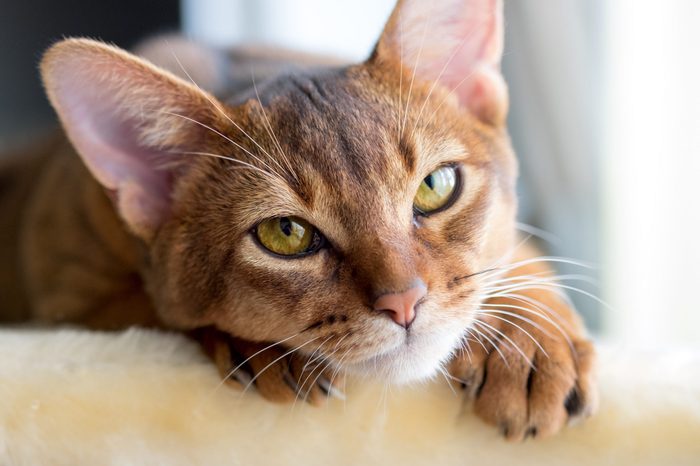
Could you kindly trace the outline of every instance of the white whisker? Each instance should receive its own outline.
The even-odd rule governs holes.
[[[284,358],[304,347],[310,343],[321,337],[319,336],[311,339],[301,345],[294,348],[286,352],[268,364],[253,377],[250,381],[245,387],[241,394],[242,397],[250,387],[265,371]]]
[[[273,161],[280,169],[284,170],[284,169],[275,158],[270,155],[262,146],[235,122],[233,120],[225,111],[214,99],[210,97],[209,93],[202,90],[198,84],[194,80],[185,68],[171,47],[171,52],[179,66],[194,86],[202,93],[205,98],[212,106],[216,110],[223,116],[235,127],[240,131],[261,150],[267,155],[269,159]],[[266,163],[267,168],[274,172]],[[282,178],[280,174],[275,172],[281,178]]]
[[[525,354],[519,346],[510,338],[504,333],[489,324],[479,320],[474,323],[483,326],[485,326],[495,332],[508,342],[523,358],[530,367],[534,370],[536,370],[529,358]]]
[[[487,340],[487,341],[497,352],[506,365],[506,367],[510,368],[509,363],[504,354],[496,343],[483,332],[475,327],[470,328],[475,332],[476,332],[478,336],[482,337]],[[483,330],[489,333],[491,337],[498,339],[488,329],[484,327]],[[482,323],[479,320],[475,320],[474,325]],[[488,355],[491,351],[486,351]]]
[[[576,331],[572,328],[570,323],[565,320],[562,316],[551,307],[532,297],[518,293],[507,293],[498,297],[500,298],[504,298],[525,304],[533,305],[536,309],[546,313],[553,318],[554,318],[570,332]],[[567,334],[562,331],[565,336]]]
[[[212,153],[195,151],[182,151],[180,152],[169,152],[169,154],[180,155],[193,155],[206,156],[223,160],[231,161],[240,165],[241,166],[236,168],[246,168],[260,173],[267,177],[271,178],[276,179],[276,177],[268,172],[265,171],[256,166],[244,161],[227,156]]]
[[[317,357],[310,358],[305,365],[300,376],[301,377],[305,371],[307,366],[311,365],[316,361],[320,360],[320,362],[313,367],[310,372],[302,382],[299,387],[304,387],[309,379],[313,374],[316,369],[321,365],[328,361],[331,356],[336,352],[338,347],[342,341],[350,335],[349,332],[339,339],[333,347],[333,351],[327,355],[323,355],[322,351],[318,353]],[[335,336],[336,335],[332,335],[329,339]]]
[[[443,367],[439,367],[438,372],[443,376],[454,396],[457,397],[458,395],[453,386],[451,382],[451,380],[459,381],[461,384],[461,381],[455,377],[454,377],[447,372]]]
[[[162,111],[162,113],[181,118],[196,124],[208,130],[221,137],[236,147],[243,151],[263,165],[273,174],[277,176],[278,178],[283,180],[283,177],[277,172],[271,168],[268,164],[263,161],[257,156],[252,153],[246,148],[237,143],[227,136],[212,127],[205,124],[187,116],[167,111]]]
[[[233,374],[249,361],[256,356],[269,349],[275,346],[286,342],[300,335],[302,333],[299,332],[282,340],[273,343],[267,346],[256,352],[247,358],[242,362],[231,370],[219,383],[215,388],[214,392],[220,388]]]
[[[433,10],[431,9],[429,17],[425,19],[420,45],[417,56],[415,58],[415,62],[413,67],[412,76],[410,83],[408,92],[406,102],[403,121],[401,125],[401,131],[400,135],[403,136],[404,131],[406,124],[408,114],[408,110],[410,105],[412,92],[417,70],[423,50],[425,44],[425,40],[429,24],[432,22],[433,14]]]
[[[561,239],[555,235],[547,231],[531,225],[521,222],[516,222],[516,229],[535,237],[539,238],[542,240],[551,244],[561,244]]]
[[[506,315],[510,317],[516,318],[531,325],[542,332],[550,338],[555,339],[556,337],[538,323],[531,319],[514,312],[507,311],[499,308],[502,306],[495,304],[484,303],[479,306],[495,307],[497,309],[478,309],[477,312],[484,314],[495,314]],[[546,320],[554,325],[545,315],[532,310],[532,313]],[[520,306],[512,306],[512,308],[517,308]]]
[[[472,330],[476,330],[478,334],[478,330],[471,328],[473,329],[468,329],[466,330],[469,335],[473,337],[471,341],[475,341],[482,346],[486,354],[490,354],[490,352],[480,339],[472,333]]]
[[[540,350],[547,358],[549,357],[547,353],[538,341],[528,332],[521,326],[507,319],[497,315],[493,312],[489,312],[477,311],[477,313],[482,315],[486,315],[492,318],[502,321],[511,325],[518,329],[531,339]]]
[[[285,153],[280,144],[279,140],[275,134],[270,121],[268,117],[259,95],[257,87],[253,70],[251,68],[252,79],[253,85],[257,100],[262,110],[264,119],[266,124],[264,125],[267,131],[269,136],[273,139],[273,141],[276,146],[280,156],[284,162],[287,167],[288,172],[293,178],[297,179],[296,172],[292,166],[290,161],[288,157]]]
[[[305,395],[304,394],[304,399],[308,398],[312,390],[316,384],[319,378],[323,375],[324,371],[328,369],[329,365],[327,363],[334,354],[338,352],[341,348],[336,348],[336,349],[323,358],[325,359],[315,368],[311,372],[312,375],[316,368],[321,367],[321,369],[316,377],[310,383]],[[303,384],[302,386],[303,390]]]

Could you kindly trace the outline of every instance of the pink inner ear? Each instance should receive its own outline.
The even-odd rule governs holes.
[[[503,21],[502,0],[441,0],[437,1],[405,0],[400,2],[382,39],[393,52],[401,55],[404,66],[410,70],[415,68],[417,77],[439,83],[456,94],[461,104],[473,111],[479,117],[490,121],[504,116],[507,108],[507,94],[505,84],[499,70],[503,46]]]
[[[96,179],[106,188],[116,194],[118,211],[137,234],[151,234],[168,215],[170,204],[171,173],[158,164],[168,155],[155,148],[148,147],[141,142],[141,128],[158,116],[146,115],[138,122],[124,106],[130,103],[118,99],[126,93],[119,87],[129,84],[127,76],[118,77],[119,67],[76,59],[72,65],[69,60],[61,66],[54,67],[51,82],[56,107],[71,141]],[[143,112],[157,112],[158,110],[144,108]]]

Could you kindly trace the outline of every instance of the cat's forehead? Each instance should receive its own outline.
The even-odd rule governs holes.
[[[255,98],[265,109],[265,124],[270,124],[273,134],[267,136],[278,141],[300,169],[310,166],[326,179],[332,180],[341,175],[354,179],[357,183],[384,181],[420,172],[443,161],[442,153],[460,151],[460,143],[436,125],[425,125],[429,120],[429,99],[422,99],[418,102],[409,102],[410,96],[400,95],[400,91],[373,77],[361,66],[323,69],[285,74],[257,89]],[[425,115],[422,121],[413,121],[419,106]]]
[[[468,150],[460,140],[437,128],[418,124],[406,112],[418,112],[425,99],[409,104],[399,99],[399,93],[385,83],[377,81],[360,67],[349,67],[288,74],[257,86],[254,93],[244,99],[253,117],[249,121],[259,127],[255,134],[270,156],[280,158],[271,166],[291,171],[285,187],[262,180],[262,191],[276,192],[291,191],[282,198],[293,202],[288,213],[283,205],[275,214],[304,213],[326,216],[327,223],[339,220],[345,225],[362,219],[394,218],[397,211],[410,210],[412,194],[422,179],[440,165],[463,159]],[[281,197],[270,195],[268,204]]]

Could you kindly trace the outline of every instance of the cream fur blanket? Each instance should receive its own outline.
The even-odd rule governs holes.
[[[243,396],[225,387],[217,390],[218,379],[214,369],[199,352],[196,346],[179,336],[139,330],[108,334],[74,330],[1,330],[0,335],[0,465],[184,465],[201,464],[264,465],[271,464],[335,465],[356,464],[407,465],[610,464],[700,465],[700,352],[641,352],[604,347],[601,356],[601,408],[598,416],[551,439],[509,445],[474,417],[442,379],[425,386],[392,391],[384,397],[381,387],[357,383],[348,385],[346,401],[331,399],[326,407],[315,408],[298,403],[295,407],[271,405],[252,394]]]

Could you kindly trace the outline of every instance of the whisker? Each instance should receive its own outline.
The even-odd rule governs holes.
[[[256,352],[247,358],[242,362],[231,370],[219,383],[215,388],[214,392],[220,388],[233,374],[242,367],[253,358],[258,355],[267,350],[277,345],[282,344],[300,335],[303,332],[300,332],[279,341],[273,343],[267,346]]]
[[[427,18],[424,24],[420,47],[419,48],[418,54],[415,59],[415,62],[413,67],[412,76],[410,83],[408,92],[406,102],[403,121],[401,127],[401,131],[400,135],[403,136],[408,114],[408,111],[411,99],[412,91],[415,79],[418,66],[425,42],[426,35],[429,23],[429,21],[432,21],[432,14],[434,10],[431,10],[429,18]]]
[[[469,73],[451,89],[449,91],[442,100],[438,107],[433,111],[428,120],[428,124],[431,124],[437,113],[441,108],[447,101],[449,96],[453,95],[456,90],[468,79],[472,77],[475,71],[472,71]]]
[[[341,357],[336,364],[336,367],[332,373],[329,381],[329,385],[330,389],[328,391],[330,395],[331,390],[335,390],[334,387],[334,382],[337,376],[339,376],[342,369],[342,364],[344,360],[349,354],[353,348],[349,347]],[[343,392],[343,401],[345,401],[345,392]],[[330,396],[326,399],[327,403],[330,398]]]
[[[490,317],[507,323],[513,326],[518,329],[531,339],[544,355],[549,358],[548,354],[537,340],[528,332],[521,326],[507,319],[489,312],[478,312],[479,314],[486,315]]]
[[[401,122],[402,97],[403,71],[403,24],[401,20],[401,12],[399,9],[398,15],[400,52],[399,57],[400,61],[399,76],[399,89],[397,107],[398,114],[397,123],[397,143],[399,146],[402,137]]]
[[[313,367],[308,375],[304,379],[299,386],[303,389],[303,388],[309,380],[317,368],[325,363],[331,356],[337,352],[339,346],[345,338],[346,338],[351,334],[347,333],[337,341],[333,347],[333,351],[327,355],[323,355],[322,351],[314,358],[310,358],[305,365],[300,376],[304,374],[306,367],[312,364],[316,361],[320,360],[320,362]],[[310,388],[306,393],[305,398],[310,394]],[[296,404],[297,397],[295,397],[295,402]],[[330,335],[333,337],[337,335]],[[299,395],[299,392],[296,394]]]
[[[559,287],[557,288],[568,287],[577,288],[560,282],[565,281],[575,281],[584,282],[594,286],[597,286],[597,281],[590,277],[583,275],[571,274],[569,275],[557,275],[541,277],[535,277],[527,276],[506,278],[489,283],[484,286],[482,290],[489,291],[501,291],[524,286],[537,285]]]
[[[531,325],[535,328],[542,332],[547,336],[553,339],[557,337],[533,320],[531,319],[516,313],[499,309],[500,306],[496,304],[491,305],[484,303],[480,305],[483,306],[495,307],[498,309],[478,309],[477,312],[484,314],[495,314],[506,315],[510,317],[516,318]],[[543,319],[547,320],[547,317],[542,314],[532,311],[536,315],[543,318]]]
[[[285,153],[280,144],[279,140],[275,134],[259,95],[255,79],[254,71],[251,67],[251,72],[253,85],[257,100],[261,107],[266,124],[264,125],[269,135],[273,140],[282,159],[287,167],[288,172],[293,178],[297,179],[296,171],[294,170],[288,157]]]
[[[592,265],[569,258],[554,256],[541,256],[511,263],[505,266],[491,266],[485,269],[464,276],[456,277],[452,279],[455,282],[482,275],[487,279],[497,275],[501,275],[509,271],[528,265],[538,263],[560,263],[577,266],[588,269],[595,269]]]
[[[320,338],[320,336],[318,336],[309,340],[303,344],[292,349],[286,352],[268,364],[251,379],[246,386],[240,395],[243,396],[254,382],[268,369],[281,360],[286,357],[297,351],[310,343]]]
[[[508,342],[523,358],[532,369],[536,371],[536,369],[530,360],[518,345],[504,333],[489,324],[479,320],[474,323],[489,328],[495,332]]]
[[[510,368],[509,362],[507,360],[503,352],[493,340],[483,332],[475,327],[470,328],[476,332],[479,336],[484,338],[497,352],[506,365],[506,367]],[[489,333],[492,338],[499,339],[491,333],[488,329],[484,327],[483,330]],[[482,323],[479,320],[475,320],[474,325]],[[487,354],[490,354],[490,351],[487,351]]]
[[[438,84],[446,71],[449,65],[468,40],[472,38],[476,31],[476,27],[473,31],[466,35],[454,49],[444,64],[438,76],[434,79],[432,84],[426,97],[424,100],[413,128],[413,132],[415,132],[422,115],[427,103],[435,89]]]
[[[284,178],[261,159],[255,155],[246,148],[237,143],[227,136],[212,127],[205,124],[187,116],[167,111],[162,111],[162,113],[181,118],[196,124],[208,130],[221,137],[236,147],[243,151],[263,165],[273,174],[277,176],[278,178],[283,180]]]
[[[610,310],[614,309],[605,301],[591,293],[576,287],[555,283],[549,283],[547,284],[536,284],[525,286],[513,287],[498,291],[512,291],[535,290],[539,290],[550,291],[559,294],[564,299],[571,304],[571,303],[568,297],[562,290],[569,290],[581,294],[590,298]],[[488,294],[487,297],[495,297],[500,296],[497,294]]]
[[[316,349],[312,352],[307,361],[304,365],[301,372],[303,374],[306,370],[308,366],[316,360],[317,359],[313,359],[315,355],[319,352],[323,345],[327,343],[330,340],[335,337],[335,335],[331,335],[318,345]]]
[[[598,284],[596,280],[589,276],[580,274],[569,274],[553,275],[551,271],[546,271],[532,274],[507,277],[501,278],[497,280],[490,281],[485,284],[489,287],[503,283],[513,282],[513,284],[530,282],[533,283],[548,283],[568,280],[585,282],[594,285]]]
[[[568,336],[564,331],[559,324],[546,314],[523,306],[519,306],[511,304],[500,304],[483,303],[479,306],[493,307],[497,308],[502,313],[508,313],[501,308],[508,308],[518,310],[532,314],[542,318],[547,322],[554,326],[570,345],[572,344]],[[525,321],[527,318],[516,313],[511,313]],[[507,298],[516,300],[515,296]],[[540,327],[540,330],[545,331],[545,330]]]
[[[309,385],[305,395],[304,394],[304,399],[308,398],[312,390],[316,384],[318,380],[323,374],[323,373],[327,368],[328,370],[329,364],[326,362],[329,361],[332,356],[340,350],[340,348],[336,348],[336,349],[327,355],[324,359],[318,366],[312,370],[311,375],[316,369],[316,368],[321,367],[321,369],[316,377],[312,381]],[[302,387],[303,390],[303,384]]]
[[[443,367],[439,367],[438,372],[443,376],[454,396],[457,397],[458,395],[453,386],[450,379],[458,381],[459,380],[455,377],[454,377],[447,373]]]
[[[318,353],[321,348],[325,344],[335,336],[331,335],[318,345],[316,349],[312,352],[307,361],[302,368],[300,375],[299,373],[300,378],[306,371],[308,367],[315,359],[313,359],[316,353]],[[296,391],[294,402],[293,401],[292,410],[293,411],[298,399],[302,389]],[[303,387],[303,384],[299,387],[299,388]]]
[[[194,86],[203,94],[205,98],[212,106],[216,110],[223,116],[235,127],[240,131],[261,150],[274,162],[284,171],[284,169],[275,158],[274,158],[253,138],[234,121],[215,100],[210,97],[208,92],[203,91],[200,87],[194,80],[185,68],[171,47],[171,52],[179,66]],[[270,166],[267,167],[272,170]],[[278,176],[282,177],[277,173]]]
[[[244,161],[223,155],[205,152],[194,151],[190,151],[172,152],[172,151],[168,154],[179,155],[193,155],[206,156],[219,159],[230,161],[242,165],[237,168],[247,168],[258,172],[268,177],[276,178],[274,176],[258,167]]]
[[[486,354],[490,354],[490,352],[480,339],[473,334],[472,331],[474,329],[468,329],[466,330],[469,335],[473,337],[471,340],[476,342],[481,345],[484,350]]]
[[[545,312],[548,315],[554,318],[570,332],[574,331],[570,323],[565,320],[560,314],[551,307],[532,297],[518,293],[507,293],[497,296],[500,298],[505,298],[513,300],[520,303],[532,305],[538,310]]]
[[[559,256],[539,256],[537,257],[531,258],[519,261],[509,264],[511,266],[518,267],[535,263],[560,263],[577,266],[587,269],[595,269],[595,267],[591,264],[573,259]]]
[[[548,243],[553,244],[561,244],[561,239],[557,236],[547,231],[531,225],[521,222],[516,222],[516,229],[517,229],[532,236],[534,236]]]

